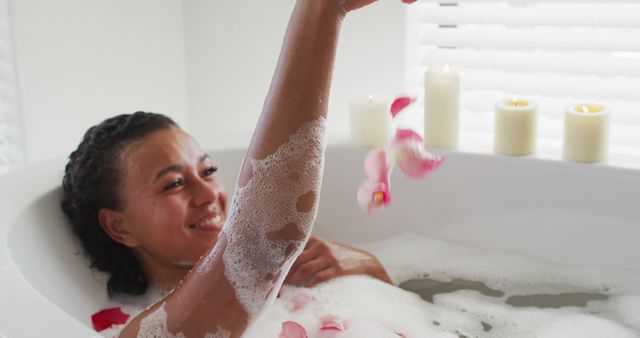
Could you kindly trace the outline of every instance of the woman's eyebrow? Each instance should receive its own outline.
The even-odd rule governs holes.
[[[157,181],[159,179],[166,174],[170,172],[180,172],[183,170],[184,166],[180,164],[175,164],[166,167],[158,171],[158,172],[155,176],[153,182]]]
[[[158,171],[158,172],[155,176],[153,182],[157,181],[159,179],[166,174],[170,172],[181,172],[184,168],[184,166],[180,164],[175,164],[166,167]],[[199,163],[201,163],[205,161],[210,158],[208,154],[202,154],[199,159]]]

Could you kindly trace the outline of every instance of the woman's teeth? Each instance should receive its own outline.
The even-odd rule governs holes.
[[[199,228],[212,225],[216,225],[222,222],[222,215],[219,214],[202,222],[197,224],[194,224],[190,225],[190,228]]]

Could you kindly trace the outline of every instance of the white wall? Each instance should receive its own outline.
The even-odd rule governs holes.
[[[275,67],[289,16],[293,8],[295,0],[263,1],[247,0],[225,1],[197,0],[184,0],[185,34],[188,82],[190,130],[205,148],[215,147],[225,140],[229,133],[247,133],[253,130],[261,110]],[[348,118],[347,103],[349,98],[358,95],[380,94],[392,96],[402,92],[404,81],[404,57],[405,7],[398,1],[387,0],[350,14],[345,21],[338,51],[330,109],[329,129],[333,132],[346,132],[348,128]]]
[[[190,131],[203,147],[208,148],[214,147],[228,137],[220,135],[252,130],[257,120],[274,70],[285,29],[294,1],[290,0],[264,1],[246,0],[224,1],[198,0],[184,0],[183,5],[185,32],[189,107]]]
[[[262,1],[248,0],[223,1],[217,0],[15,0],[11,2],[21,100],[27,150],[30,162],[67,155],[75,148],[87,128],[115,114],[144,110],[168,114],[195,136],[205,148],[213,148],[226,141],[232,133],[248,134],[253,130],[261,109],[274,71],[283,37],[295,0]],[[330,109],[330,132],[344,132],[348,130],[347,100],[354,96],[372,94],[397,95],[403,88],[405,8],[399,0],[380,2],[346,17],[339,46]]]
[[[181,1],[172,0],[129,0],[107,1],[67,0],[13,0],[11,6],[21,104],[28,159],[32,162],[52,157],[68,155],[77,145],[86,129],[108,117],[118,114],[144,110],[166,113],[182,124],[188,123],[187,110],[184,48]]]

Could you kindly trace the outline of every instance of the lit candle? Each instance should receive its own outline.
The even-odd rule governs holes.
[[[456,148],[458,144],[459,116],[460,78],[459,74],[447,65],[443,67],[430,67],[425,74],[425,117],[424,121],[425,129],[425,144],[430,147],[441,148]]]
[[[527,100],[514,98],[499,101],[495,103],[494,132],[494,152],[505,155],[516,156],[523,156],[535,153],[536,141],[537,109],[535,103]]]
[[[389,143],[393,133],[392,118],[390,111],[390,100],[378,99],[371,95],[366,98],[360,98],[351,100],[349,104],[350,108],[350,121],[351,141],[360,146],[373,148],[374,147],[384,147]]]
[[[565,111],[564,139],[563,156],[566,160],[582,162],[599,162],[605,160],[608,154],[609,132],[609,123],[610,115],[608,111],[604,106],[595,104],[579,104],[567,107]]]

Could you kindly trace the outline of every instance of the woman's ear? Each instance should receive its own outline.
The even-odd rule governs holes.
[[[114,240],[128,247],[133,248],[138,246],[139,242],[135,234],[129,230],[124,220],[124,216],[122,213],[112,209],[103,208],[99,210],[98,218],[101,226],[108,235]]]

